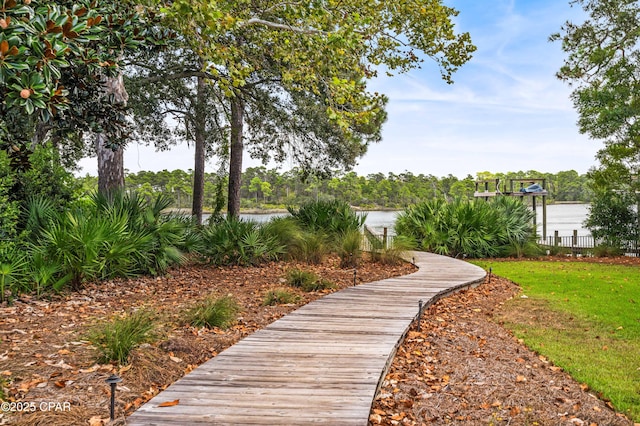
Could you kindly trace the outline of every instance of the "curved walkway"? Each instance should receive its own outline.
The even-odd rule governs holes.
[[[413,259],[420,270],[410,275],[363,284],[334,293],[306,305],[247,337],[189,373],[145,404],[127,419],[127,425],[246,424],[265,425],[294,425],[322,423],[336,425],[367,425],[371,406],[381,380],[384,376],[399,344],[418,314],[419,301],[423,300],[423,309],[441,297],[456,290],[480,283],[485,278],[485,270],[465,262],[433,254],[416,252]],[[177,406],[159,407],[162,402],[177,401]]]

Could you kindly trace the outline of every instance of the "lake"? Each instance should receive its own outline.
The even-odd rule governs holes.
[[[547,206],[547,236],[553,236],[555,230],[559,231],[559,236],[571,236],[576,229],[581,237],[590,235],[589,231],[582,225],[587,217],[589,210],[589,204],[553,204]],[[393,227],[399,211],[364,211],[367,215],[365,223],[368,227],[381,234],[386,226],[390,235],[393,233]],[[240,214],[241,218],[258,222],[264,222],[276,217],[288,215],[288,213],[270,213],[266,214]],[[542,207],[538,206],[536,210],[538,230],[539,235],[542,235]]]

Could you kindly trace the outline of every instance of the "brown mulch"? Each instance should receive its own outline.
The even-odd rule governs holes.
[[[420,323],[420,331],[414,326],[399,349],[374,403],[369,425],[417,425],[421,424],[484,425],[634,425],[623,415],[614,411],[610,403],[599,399],[583,384],[578,383],[566,373],[543,357],[531,351],[498,324],[496,320],[505,301],[517,295],[520,289],[517,285],[503,278],[493,277],[476,288],[463,291],[438,301],[427,310]],[[550,261],[592,262],[640,265],[639,258],[576,258],[559,257],[544,259]]]
[[[263,327],[303,304],[323,296],[327,292],[299,293],[302,299],[298,304],[262,307],[263,296],[269,290],[283,287],[286,271],[294,267],[315,271],[321,277],[336,283],[338,289],[353,285],[353,269],[341,269],[334,257],[319,266],[281,262],[252,268],[224,268],[193,266],[171,271],[167,276],[89,284],[81,292],[46,298],[23,297],[10,306],[0,306],[0,381],[9,400],[23,403],[26,413],[0,412],[0,424],[31,425],[100,425],[108,423],[109,389],[104,380],[115,372],[124,378],[117,391],[117,423],[161,390],[200,364],[254,331]],[[491,319],[501,303],[516,293],[518,288],[510,282],[493,278],[492,282],[442,300],[428,310],[421,323],[421,331],[413,330],[400,348],[372,411],[371,424],[575,424],[624,425],[631,424],[561,371],[522,346]],[[87,332],[95,325],[140,308],[153,308],[161,325],[159,340],[135,349],[128,365],[96,364],[98,352],[86,339]],[[227,330],[194,328],[181,323],[185,309],[211,293],[220,296],[231,294],[243,308],[237,323]],[[373,281],[412,272],[412,265],[390,266],[364,263],[358,267],[357,283]]]

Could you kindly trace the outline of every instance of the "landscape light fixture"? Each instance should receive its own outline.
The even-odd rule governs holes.
[[[114,422],[115,416],[115,395],[117,384],[123,380],[117,374],[113,374],[104,381],[109,384],[111,389],[110,408],[110,420]]]

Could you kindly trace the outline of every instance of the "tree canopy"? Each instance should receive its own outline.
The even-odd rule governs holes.
[[[558,77],[574,86],[572,99],[579,114],[578,124],[581,132],[604,141],[604,146],[597,155],[602,166],[592,174],[599,184],[610,187],[639,189],[637,182],[631,178],[640,174],[640,5],[636,0],[575,0],[571,3],[582,7],[588,16],[582,24],[566,23],[562,29],[562,34],[554,34],[551,40],[561,40],[563,49],[567,54],[564,64],[558,73]]]

